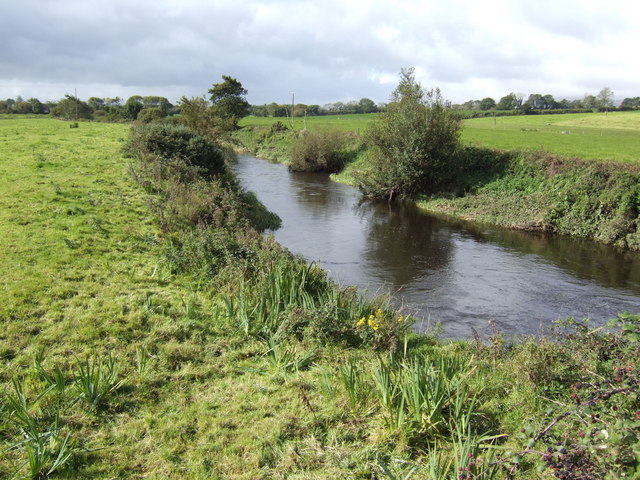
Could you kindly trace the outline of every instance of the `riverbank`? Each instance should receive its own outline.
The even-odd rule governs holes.
[[[467,146],[462,148],[450,169],[454,172],[446,191],[414,199],[420,207],[428,211],[508,228],[565,235],[588,239],[636,251],[640,249],[640,166],[628,163],[589,161],[563,157],[538,150],[510,152]],[[254,155],[274,161],[289,163],[291,147],[296,138],[295,133],[288,130],[280,132],[258,127],[245,127],[235,137]],[[331,176],[335,181],[357,186],[357,177],[368,169],[367,154],[358,146],[354,161],[346,165],[343,171]]]
[[[1,120],[0,226],[7,244],[0,254],[3,293],[0,378],[2,383],[0,476],[68,478],[390,478],[532,478],[542,469],[547,477],[571,472],[585,478],[603,478],[606,471],[632,476],[638,473],[638,316],[621,316],[618,330],[592,329],[585,322],[571,322],[554,333],[510,343],[501,332],[479,332],[477,340],[448,342],[406,332],[411,321],[379,299],[371,301],[329,282],[322,271],[291,256],[251,227],[264,212],[251,212],[251,204],[222,165],[204,156],[205,179],[175,157],[148,150],[125,159],[120,150],[129,135],[127,126],[83,123],[71,130],[66,122],[47,119]],[[189,145],[211,149],[201,138]]]

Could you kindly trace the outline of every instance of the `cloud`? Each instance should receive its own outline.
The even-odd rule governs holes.
[[[54,99],[78,87],[89,96],[144,94],[164,95],[173,100],[183,96],[201,95],[224,74],[237,77],[248,90],[251,103],[283,102],[294,91],[301,102],[321,104],[367,97],[386,102],[402,67],[414,66],[424,87],[439,86],[454,102],[489,96],[498,98],[511,91],[578,97],[609,85],[619,97],[640,95],[631,79],[639,77],[640,69],[628,53],[628,45],[639,44],[640,34],[634,23],[634,2],[548,1],[534,2],[499,0],[482,2],[462,0],[439,2],[431,0],[369,1],[247,0],[243,2],[191,0],[124,1],[24,0],[1,3],[0,98],[19,94]]]

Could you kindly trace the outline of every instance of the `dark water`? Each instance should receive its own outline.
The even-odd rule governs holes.
[[[373,293],[391,291],[397,302],[420,319],[415,328],[423,331],[441,321],[446,337],[469,337],[473,327],[481,332],[486,331],[490,319],[508,335],[534,333],[554,320],[571,316],[578,318],[589,317],[595,323],[601,323],[622,311],[640,312],[640,256],[589,242],[565,238],[534,235],[445,220],[424,214],[411,205],[361,203],[358,190],[330,181],[326,175],[289,173],[287,167],[242,155],[235,168],[241,184],[247,189],[254,191],[265,205],[282,218],[282,228],[274,232],[275,239],[290,250],[320,264],[342,285],[356,285]]]

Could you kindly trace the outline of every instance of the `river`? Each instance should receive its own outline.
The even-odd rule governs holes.
[[[509,231],[460,221],[452,221],[425,214],[412,205],[362,202],[359,192],[354,188],[333,182],[324,174],[290,173],[286,166],[242,155],[233,167],[242,186],[254,192],[266,207],[281,217],[283,226],[272,234],[279,243],[309,261],[317,261],[338,283],[357,286],[368,293],[391,292],[398,305],[418,319],[415,326],[416,331],[428,331],[440,323],[444,336],[454,338],[470,337],[475,329],[482,334],[489,334],[489,320],[507,335],[533,334],[557,320],[568,317],[589,318],[598,325],[624,311],[640,312],[640,255],[582,240]]]

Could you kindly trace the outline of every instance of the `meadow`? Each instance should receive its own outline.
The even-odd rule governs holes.
[[[194,170],[174,158],[147,160],[139,155],[122,156],[130,126],[83,122],[73,129],[67,121],[0,116],[0,229],[5,246],[0,252],[0,386],[0,478],[36,478],[393,479],[603,478],[607,474],[637,476],[640,439],[638,346],[640,316],[620,315],[614,329],[593,329],[584,321],[567,321],[554,332],[513,342],[501,332],[480,329],[473,341],[441,341],[434,334],[412,335],[406,313],[393,310],[384,298],[369,300],[329,282],[321,270],[296,259],[247,226],[241,215],[242,199],[223,185],[234,185],[230,179],[188,177]],[[194,180],[186,183],[167,176],[148,177],[167,167]]]
[[[504,150],[521,149],[541,150],[565,156],[586,159],[612,160],[633,163],[640,162],[640,111],[582,114],[510,116],[488,118],[464,119],[461,138],[464,144]],[[378,114],[363,114],[314,117],[307,117],[306,129],[333,129],[358,133],[363,133],[367,126]],[[241,126],[269,127],[278,120],[290,127],[289,119],[284,118],[247,117],[240,122]],[[305,125],[302,119],[296,118],[293,123],[296,130],[301,130]]]

